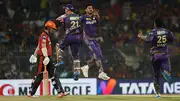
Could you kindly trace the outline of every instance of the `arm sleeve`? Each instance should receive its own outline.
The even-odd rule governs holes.
[[[46,46],[47,42],[47,36],[46,35],[42,35],[40,39],[40,44],[39,44],[41,48],[43,56],[47,57],[48,55]]]

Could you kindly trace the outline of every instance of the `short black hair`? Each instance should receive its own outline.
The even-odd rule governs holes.
[[[85,10],[88,6],[92,6],[93,8],[93,4],[89,3],[87,5],[86,3]]]
[[[156,18],[154,22],[157,28],[158,27],[163,27],[164,25],[162,20],[159,16],[158,18]]]

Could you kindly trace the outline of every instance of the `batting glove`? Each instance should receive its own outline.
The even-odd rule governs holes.
[[[30,59],[29,60],[30,63],[36,63],[37,61],[37,57],[35,55],[31,55]]]
[[[43,64],[45,65],[49,65],[48,64],[50,61],[49,57],[45,57],[44,61],[43,59]]]

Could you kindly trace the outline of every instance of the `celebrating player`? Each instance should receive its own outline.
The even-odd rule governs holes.
[[[67,4],[65,8],[65,14],[61,16],[56,19],[57,20],[62,24],[64,24],[65,32],[65,37],[62,43],[61,45],[60,43],[60,47],[59,52],[63,52],[61,51],[65,49],[65,48],[70,46],[71,51],[73,60],[74,76],[74,80],[78,80],[79,79],[80,71],[80,67],[79,52],[82,42],[82,34],[81,23],[80,16],[77,14],[76,14],[73,12],[74,8],[72,5],[73,4]]]
[[[168,30],[164,28],[163,29],[163,24],[161,19],[160,18],[156,18],[154,25],[155,29],[154,29],[150,31],[148,36],[143,36],[141,31],[138,35],[138,37],[148,42],[151,42],[152,44],[152,48],[150,49],[150,53],[152,56],[152,64],[154,76],[154,85],[156,92],[156,98],[160,98],[160,83],[159,81],[160,77],[160,73],[162,73],[163,77],[170,83],[172,83],[171,74],[170,59],[168,54],[168,50],[167,43],[172,42],[170,41],[175,40],[175,35],[174,37],[173,33]]]
[[[98,21],[100,18],[98,11],[99,12],[98,10],[94,10],[93,6],[90,4],[89,3],[86,7],[85,12],[86,10],[86,14],[81,17],[82,23],[83,21],[84,37],[84,42],[89,49],[91,54],[89,55],[93,58],[90,61],[92,62],[93,61],[99,69],[99,75],[98,77],[104,80],[109,80],[110,78],[107,74],[103,72],[103,68],[102,61],[101,61],[103,57],[100,46],[98,42],[100,40],[102,40],[102,38],[98,38],[97,35],[98,25]],[[82,67],[81,68],[82,72],[85,77],[88,77],[88,73],[89,67],[90,66],[86,65]],[[89,65],[89,62],[88,63]]]
[[[58,97],[62,97],[68,94],[66,91],[65,93],[59,80],[59,79],[55,73],[56,69],[53,64],[51,59],[52,57],[52,49],[51,44],[50,35],[55,28],[56,30],[56,26],[54,22],[53,21],[49,21],[47,22],[46,22],[44,30],[40,36],[39,37],[38,45],[33,55],[31,55],[30,60],[29,58],[30,63],[36,63],[38,59],[38,75],[36,76],[35,77],[32,82],[30,90],[28,96],[31,97],[35,97],[34,95],[37,89],[43,78],[44,65],[47,66],[47,69],[49,76],[50,77],[53,84],[53,85],[57,91],[58,93]]]

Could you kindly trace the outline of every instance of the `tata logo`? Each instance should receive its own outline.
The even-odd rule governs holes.
[[[115,79],[111,79],[107,82],[108,81],[100,81],[99,86],[98,84],[98,89],[97,94],[101,94],[105,95],[112,94],[113,91],[115,86],[116,86],[116,82],[117,83]]]
[[[5,84],[1,86],[0,87],[0,95],[2,96],[6,95],[7,97],[9,95],[10,96],[15,94],[15,90],[13,86],[9,84]]]
[[[122,89],[122,94],[150,94],[155,93],[155,91],[154,86],[152,82],[151,83],[147,82],[136,82],[132,83],[129,82],[125,83],[119,83],[119,88]]]

